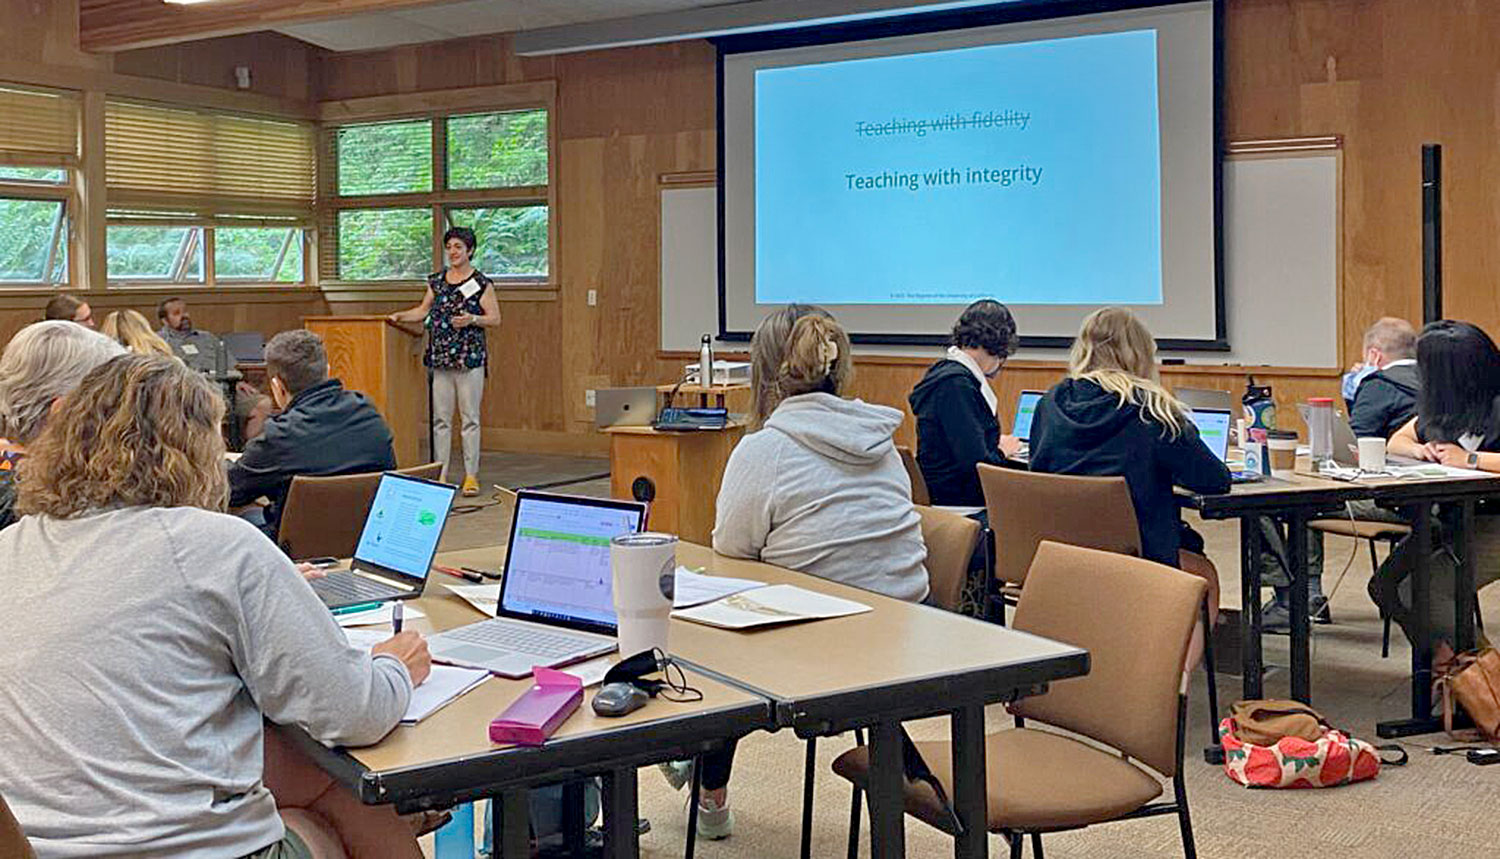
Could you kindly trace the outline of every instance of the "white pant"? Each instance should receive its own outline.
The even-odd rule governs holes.
[[[446,481],[452,446],[452,416],[456,405],[460,413],[462,424],[461,434],[465,474],[477,476],[479,471],[481,434],[480,407],[483,392],[485,373],[483,367],[465,370],[434,369],[432,382],[433,398],[432,426],[436,460],[443,465],[441,480]]]

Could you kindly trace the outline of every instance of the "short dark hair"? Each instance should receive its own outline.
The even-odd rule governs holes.
[[[455,226],[448,229],[445,233],[443,239],[444,246],[451,240],[456,238],[462,241],[466,246],[471,256],[477,246],[477,240],[475,232],[471,228],[459,226]]]
[[[173,296],[162,299],[157,306],[157,315],[158,319],[164,321],[167,315],[167,307],[173,303],[185,303],[184,299],[179,296]]]
[[[998,358],[1007,358],[1015,352],[1018,346],[1017,327],[1012,314],[1004,304],[991,299],[983,299],[970,304],[964,311],[954,325],[950,340],[951,344],[960,348],[980,348]]]
[[[304,328],[277,333],[265,346],[264,357],[268,377],[280,378],[290,394],[294,395],[328,379],[328,360],[323,342],[317,334]]]
[[[52,320],[73,321],[77,311],[84,301],[73,295],[64,293],[55,296],[47,302],[44,312],[44,320]]]

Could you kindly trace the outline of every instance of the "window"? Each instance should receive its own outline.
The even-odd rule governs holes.
[[[432,188],[432,120],[420,120],[339,127],[336,132],[338,159],[338,193],[342,196],[351,196],[409,192],[430,192]]]
[[[108,101],[105,110],[105,178],[111,209],[107,215],[106,254],[109,281],[118,283],[293,284],[304,282],[303,247],[316,202],[316,134],[311,124],[126,101]]]
[[[72,219],[79,203],[73,176],[78,165],[81,106],[75,93],[0,86],[0,182],[0,284],[11,286],[61,286],[71,282]]]
[[[396,279],[423,279],[432,269],[432,218],[428,209],[357,209],[340,211],[338,219],[339,247],[338,266],[343,279],[365,281]]]
[[[550,108],[533,104],[506,110],[402,118],[337,126],[329,130],[327,154],[334,177],[323,233],[328,243],[320,257],[326,279],[356,282],[420,280],[443,265],[440,224],[468,226],[477,232],[474,265],[499,283],[526,286],[548,285],[551,277],[551,187]]]

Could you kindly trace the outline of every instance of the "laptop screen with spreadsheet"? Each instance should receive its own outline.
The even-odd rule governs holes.
[[[1227,460],[1229,433],[1231,422],[1231,414],[1228,410],[1212,409],[1191,410],[1191,418],[1198,429],[1200,437],[1204,443],[1216,456],[1221,462]]]
[[[617,617],[613,606],[610,542],[614,537],[641,531],[645,517],[645,505],[639,502],[557,495],[523,491],[518,494],[511,529],[499,607],[499,615],[614,634]]]

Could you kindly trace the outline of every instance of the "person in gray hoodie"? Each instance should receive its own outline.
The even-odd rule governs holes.
[[[755,559],[912,602],[925,600],[929,589],[920,519],[911,500],[910,482],[892,439],[904,416],[899,410],[842,398],[852,377],[852,352],[848,336],[826,311],[807,305],[791,305],[766,317],[752,338],[751,355],[754,402],[750,434],[740,441],[728,460],[718,498],[712,548],[726,556]],[[732,747],[704,756],[698,834],[711,840],[726,837],[733,827],[726,792],[734,751]],[[688,780],[685,766],[664,766],[670,781],[679,787]]]

